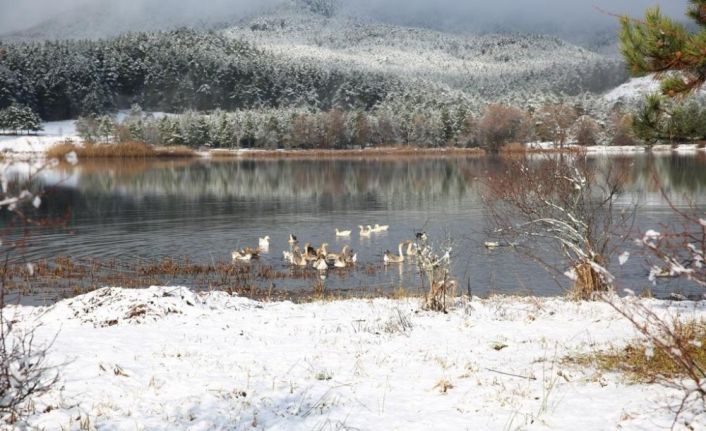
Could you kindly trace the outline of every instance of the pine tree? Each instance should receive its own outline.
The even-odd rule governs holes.
[[[42,130],[41,120],[39,116],[26,106],[12,105],[4,109],[0,110],[0,130],[10,131],[15,134],[21,131],[34,132]]]
[[[701,87],[706,81],[706,0],[689,0],[691,4],[686,14],[698,24],[698,31],[692,33],[683,25],[662,15],[658,7],[647,9],[644,21],[622,17],[621,22],[621,51],[627,62],[633,75],[640,76],[655,72],[661,79],[662,92],[667,96],[685,95]]]

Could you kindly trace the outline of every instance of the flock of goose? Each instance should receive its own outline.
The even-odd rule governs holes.
[[[282,252],[284,260],[292,266],[301,267],[310,266],[320,271],[325,271],[331,268],[344,268],[353,265],[357,262],[357,255],[348,245],[344,246],[340,252],[333,252],[328,250],[329,243],[324,243],[316,249],[311,243],[305,243],[302,249],[299,245],[299,241],[296,236],[290,234],[288,242],[291,248]],[[259,239],[258,248],[247,247],[233,251],[231,255],[233,262],[245,262],[259,258],[260,254],[269,252],[270,239],[269,235]],[[414,241],[405,241],[398,244],[398,254],[396,255],[387,250],[383,255],[384,264],[401,263],[405,261],[405,256],[413,256],[416,252],[416,245]],[[359,233],[361,237],[369,238],[374,234],[389,231],[389,225],[359,226]],[[352,236],[352,231],[335,229],[335,236],[346,238]],[[426,234],[418,233],[416,238],[426,240]]]

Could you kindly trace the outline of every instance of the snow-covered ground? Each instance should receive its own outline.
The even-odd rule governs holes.
[[[69,139],[76,141],[80,140],[76,131],[74,119],[65,121],[47,122],[42,123],[43,130],[35,135],[24,135],[14,136],[0,135],[0,152],[23,153],[43,153],[51,146]]]
[[[627,82],[609,91],[602,96],[601,100],[609,105],[613,105],[619,102],[630,105],[640,101],[647,95],[660,92],[660,81],[652,75],[645,76],[631,79]],[[695,92],[695,97],[699,98],[706,97],[706,86]]]
[[[603,303],[570,302],[560,298],[521,298],[499,297],[461,302],[446,315],[421,310],[419,299],[318,302],[299,305],[287,302],[260,303],[222,293],[196,294],[185,288],[155,287],[143,290],[108,288],[61,302],[48,308],[17,307],[13,310],[24,323],[35,317],[43,324],[38,333],[39,340],[48,340],[58,333],[49,360],[62,364],[60,386],[37,401],[30,423],[38,429],[103,429],[118,430],[303,429],[419,430],[440,429],[669,429],[673,417],[668,407],[679,393],[658,385],[628,385],[618,376],[564,364],[563,357],[624,344],[636,335],[630,325]],[[643,300],[656,313],[680,313],[683,318],[706,318],[706,304]],[[706,417],[685,413],[695,430],[706,426]]]

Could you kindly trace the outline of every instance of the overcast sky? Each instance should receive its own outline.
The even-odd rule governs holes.
[[[599,6],[611,12],[640,16],[647,6],[659,4],[667,14],[683,18],[687,0],[343,0],[348,10],[356,14],[371,15],[393,22],[435,24],[440,27],[447,23],[458,29],[467,24],[469,28],[475,26],[490,30],[494,28],[510,30],[514,27],[519,31],[526,31],[541,26],[564,28],[576,27],[584,31],[594,25],[609,25],[615,19],[597,11],[593,6]],[[80,6],[106,0],[0,0],[0,33],[23,29],[68,11],[75,10]],[[169,14],[180,14],[184,17],[207,18],[226,12],[231,16],[237,10],[250,11],[266,2],[271,4],[274,0],[112,0],[112,8],[119,4],[124,13],[138,13],[145,4],[161,4]]]

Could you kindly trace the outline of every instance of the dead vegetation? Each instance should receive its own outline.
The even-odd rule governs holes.
[[[211,157],[218,158],[270,159],[286,158],[291,159],[352,159],[375,158],[386,158],[393,159],[399,157],[439,157],[458,156],[477,157],[485,155],[485,151],[479,148],[450,147],[438,148],[423,148],[404,146],[397,147],[382,147],[358,149],[319,149],[297,150],[253,150],[247,151],[215,149],[210,151]]]
[[[329,300],[356,297],[392,297],[396,293],[383,287],[370,288],[362,286],[356,289],[330,288],[319,277],[319,272],[311,268],[293,268],[256,262],[234,264],[229,261],[216,261],[208,264],[192,262],[188,257],[172,258],[127,260],[90,258],[74,259],[67,256],[60,256],[53,259],[38,260],[29,264],[22,262],[0,267],[0,276],[6,278],[8,291],[16,294],[37,296],[51,300],[75,296],[96,290],[106,286],[120,286],[126,288],[143,288],[151,286],[175,285],[187,285],[197,290],[216,290],[264,301],[289,300],[300,302],[314,300]],[[381,265],[368,264],[329,272],[329,278],[344,279],[358,273],[372,275],[383,269]]]
[[[661,343],[656,344],[649,340],[642,339],[633,341],[624,347],[568,358],[567,362],[585,366],[591,366],[605,372],[622,372],[630,383],[657,383],[690,377],[695,373],[705,379],[706,358],[706,321],[689,321],[687,322],[676,322],[671,330],[670,343],[680,346],[681,354],[691,361],[690,366],[685,366],[682,360],[676,361],[671,347]]]
[[[176,147],[154,147],[144,143],[132,141],[117,143],[85,143],[81,145],[68,141],[51,146],[46,152],[47,157],[63,160],[67,154],[74,152],[79,159],[85,158],[89,159],[102,158],[184,158],[196,157],[196,153],[189,148],[180,146]]]
[[[573,280],[573,289],[569,292],[571,297],[577,299],[593,299],[597,293],[609,291],[614,279],[607,269],[615,250],[629,234],[634,211],[614,212],[614,204],[622,189],[623,178],[621,173],[609,169],[600,170],[582,155],[551,155],[541,160],[532,162],[525,160],[509,161],[505,170],[487,179],[485,190],[482,197],[490,225],[490,235],[499,238],[498,244],[506,244],[537,262],[555,276],[560,277],[566,276]],[[561,257],[559,264],[554,263],[557,257]],[[548,252],[554,258],[547,258]]]

